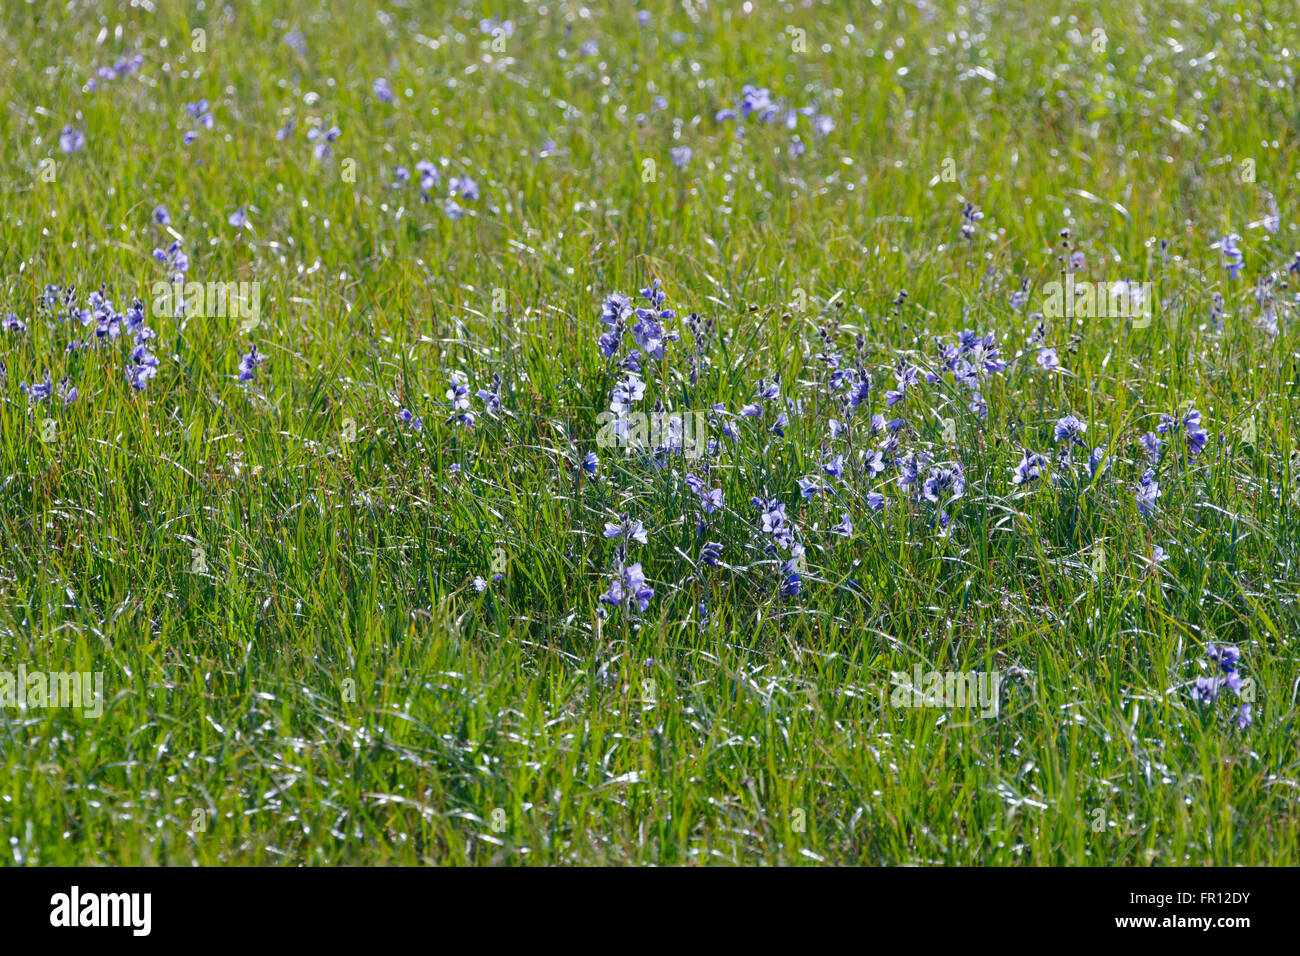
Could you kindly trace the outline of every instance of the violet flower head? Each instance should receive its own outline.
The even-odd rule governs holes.
[[[1048,461],[1044,456],[1030,452],[1026,449],[1020,462],[1013,468],[1012,484],[1019,486],[1026,485],[1040,478],[1042,474],[1042,469],[1048,465]]]
[[[1217,663],[1225,674],[1235,671],[1240,657],[1240,652],[1235,646],[1210,644],[1206,648],[1206,656],[1209,661]]]
[[[865,451],[862,453],[861,462],[863,468],[869,476],[873,477],[884,472],[886,466],[884,453],[882,449],[878,448]]]
[[[53,394],[54,388],[51,373],[47,371],[43,382],[35,383],[29,387],[25,383],[20,385],[20,391],[28,395],[29,402],[43,402]]]
[[[454,411],[464,411],[470,409],[469,390],[466,377],[463,372],[454,371],[449,374],[450,388],[446,391],[445,396],[451,403]]]
[[[620,524],[606,523],[603,536],[608,539],[622,539],[623,542],[636,541],[642,544],[648,544],[648,535],[645,528],[640,520],[624,519]]]
[[[616,292],[608,296],[602,305],[601,319],[607,328],[613,329],[632,315],[633,310],[629,297],[623,294]]]
[[[183,141],[185,145],[191,145],[198,137],[201,130],[211,130],[214,126],[214,118],[206,98],[185,105],[185,112],[194,122],[194,126],[183,134]]]
[[[324,130],[318,125],[314,125],[308,128],[306,135],[308,141],[314,143],[313,154],[317,160],[326,160],[332,153],[331,144],[341,138],[341,129],[335,125]]]
[[[60,150],[66,154],[74,153],[83,149],[86,141],[84,136],[78,129],[68,124],[61,131],[58,142]]]
[[[209,130],[213,128],[213,116],[209,108],[209,103],[205,98],[185,105],[185,112],[196,121],[196,125]]]
[[[1098,446],[1090,452],[1088,460],[1088,468],[1090,478],[1097,478],[1106,474],[1109,470],[1110,464],[1106,454],[1106,449],[1102,446]]]
[[[1219,249],[1229,279],[1236,279],[1239,275],[1242,267],[1243,257],[1239,244],[1240,236],[1234,232],[1222,238],[1211,246]]]
[[[426,160],[420,160],[415,165],[415,170],[420,176],[419,184],[421,191],[427,195],[435,189],[441,180],[436,165]]]
[[[1148,515],[1154,512],[1156,505],[1156,498],[1161,495],[1154,470],[1148,468],[1139,479],[1135,494],[1135,498],[1140,514]]]
[[[403,408],[398,414],[398,419],[407,425],[414,432],[421,432],[423,428],[423,421],[422,417],[415,416],[409,409]]]
[[[449,194],[470,201],[477,201],[479,197],[479,188],[476,182],[468,177],[453,177],[448,184]]]
[[[1196,702],[1212,703],[1216,700],[1222,685],[1222,679],[1215,677],[1203,676],[1197,678],[1191,691],[1191,699]]]
[[[612,358],[618,352],[621,347],[622,335],[622,328],[620,327],[603,332],[598,339],[598,345],[602,354],[607,358]]]
[[[712,514],[721,508],[724,504],[723,488],[707,489],[701,480],[689,473],[685,478],[686,483],[699,498],[705,514]]]
[[[241,357],[238,372],[238,380],[245,383],[255,378],[257,368],[265,361],[265,356],[259,353],[254,343],[248,353]]]
[[[476,393],[476,397],[483,403],[485,413],[491,417],[494,417],[500,413],[502,406],[502,401],[501,396],[498,390],[479,389]]]
[[[634,404],[644,397],[646,387],[644,382],[634,373],[628,372],[620,381],[615,384],[609,409],[616,414],[623,414],[629,412]]]
[[[494,19],[486,18],[480,20],[479,26],[481,33],[490,36],[500,36],[509,37],[514,34],[515,27],[513,21],[508,19],[499,22]]]
[[[654,589],[648,586],[640,562],[618,569],[607,591],[600,596],[600,602],[617,608],[625,604],[630,608],[635,604],[638,609],[643,612],[648,608],[650,600],[654,595]]]
[[[810,499],[828,490],[824,484],[819,480],[815,478],[802,477],[797,480],[800,487],[800,494],[803,499]]]
[[[1182,419],[1182,426],[1185,431],[1189,453],[1193,456],[1198,455],[1204,448],[1208,442],[1208,434],[1201,426],[1201,413],[1194,408],[1190,408]]]
[[[761,499],[756,497],[751,501],[761,512],[761,525],[764,533],[777,534],[784,530],[786,517],[784,504],[777,499]]]
[[[458,370],[454,370],[449,373],[448,381],[450,386],[444,394],[452,406],[452,415],[447,419],[449,423],[454,421],[458,424],[467,428],[472,428],[476,422],[476,416],[470,409],[470,393],[465,373]]]
[[[640,295],[648,301],[656,309],[661,308],[666,300],[666,294],[662,289],[662,284],[660,279],[656,278],[652,280],[651,285],[641,290]]]
[[[911,453],[898,460],[899,475],[897,481],[900,488],[914,495],[922,482],[922,474],[929,465],[929,457],[923,452],[919,454]]]
[[[1074,416],[1066,415],[1056,421],[1054,433],[1056,442],[1067,441],[1083,446],[1081,437],[1087,430],[1087,425]]]
[[[964,471],[960,463],[955,463],[946,468],[931,468],[928,476],[922,486],[922,496],[933,504],[961,497],[964,492],[965,482]]]
[[[1163,443],[1155,432],[1147,432],[1142,435],[1140,439],[1141,443],[1149,461],[1153,465],[1157,463],[1159,459]]]
[[[1244,729],[1252,724],[1252,711],[1250,699],[1242,699],[1247,684],[1236,669],[1241,655],[1236,646],[1208,644],[1205,651],[1208,664],[1217,666],[1219,673],[1198,677],[1194,683],[1190,694],[1192,701],[1208,704],[1215,703],[1223,688],[1227,688],[1241,702],[1232,715],[1237,729]]]
[[[784,562],[782,569],[783,578],[780,588],[780,595],[784,598],[796,597],[802,589],[802,578],[799,573],[797,561],[792,558]]]
[[[914,367],[906,365],[901,365],[895,370],[896,389],[885,393],[886,404],[891,407],[903,400],[906,394],[907,389],[917,384],[919,379],[918,370]]]

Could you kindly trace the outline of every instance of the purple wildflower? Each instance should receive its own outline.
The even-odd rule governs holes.
[[[650,599],[654,596],[654,589],[648,586],[639,562],[622,568],[616,572],[607,591],[600,596],[600,602],[616,607],[626,604],[630,607],[635,603],[641,612],[648,608]]]
[[[415,170],[420,176],[420,189],[426,196],[434,190],[440,181],[440,176],[435,165],[427,160],[420,160],[415,165]]]
[[[407,425],[412,431],[421,432],[423,427],[423,421],[422,417],[415,416],[409,409],[403,408],[398,414],[398,419]]]
[[[1197,678],[1191,692],[1192,701],[1211,703],[1217,699],[1223,681],[1216,677],[1203,676]]]
[[[341,136],[341,128],[334,126],[324,130],[318,125],[310,126],[306,134],[308,141],[314,143],[313,154],[317,160],[324,160],[333,154],[330,144],[337,141]]]
[[[1047,459],[1041,455],[1035,454],[1025,450],[1022,459],[1014,468],[1012,480],[1013,484],[1018,486],[1025,485],[1040,478],[1043,469],[1048,463]]]
[[[1095,478],[1102,476],[1109,470],[1110,465],[1106,455],[1105,447],[1099,446],[1090,451],[1088,462],[1089,476]]]
[[[1161,495],[1155,473],[1152,469],[1147,469],[1139,479],[1135,495],[1135,499],[1141,514],[1148,515],[1152,513],[1156,506],[1156,498]]]
[[[809,499],[828,490],[826,486],[822,484],[820,480],[813,478],[801,477],[798,481],[801,497],[805,499]]]
[[[1242,267],[1243,256],[1239,246],[1240,236],[1235,233],[1231,233],[1212,245],[1212,249],[1217,246],[1224,261],[1224,266],[1229,278],[1235,280],[1238,276]]]
[[[624,519],[620,524],[606,523],[603,534],[605,538],[610,539],[621,538],[623,542],[636,541],[642,544],[648,543],[648,535],[641,521],[628,519]]]
[[[960,463],[955,463],[946,468],[932,468],[922,487],[923,498],[933,503],[961,497],[964,491],[965,484],[964,471]]]
[[[1056,442],[1067,441],[1082,446],[1081,436],[1087,431],[1087,425],[1074,416],[1066,415],[1056,421],[1054,433]]]
[[[1225,674],[1234,671],[1240,658],[1240,652],[1235,646],[1209,644],[1206,648],[1206,657],[1210,661],[1218,664]]]
[[[792,558],[783,563],[783,578],[780,589],[780,595],[785,598],[797,596],[801,592],[802,578],[799,573],[797,561]]]
[[[1141,436],[1140,440],[1149,461],[1153,465],[1158,462],[1163,442],[1155,432],[1147,432]]]
[[[477,201],[479,197],[479,189],[475,181],[468,177],[453,177],[448,184],[449,194],[470,201]]]
[[[28,395],[29,402],[41,402],[52,396],[54,389],[51,374],[47,371],[43,382],[34,383],[32,386],[28,387],[25,383],[20,385],[20,391]]]
[[[250,352],[240,358],[238,380],[242,382],[251,381],[255,377],[256,369],[265,361],[265,356],[259,354],[254,343],[250,348]]]
[[[59,149],[66,154],[76,153],[85,147],[85,137],[80,131],[71,125],[67,125],[62,130],[59,137]]]

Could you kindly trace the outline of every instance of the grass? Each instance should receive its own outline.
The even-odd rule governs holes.
[[[8,4],[0,15],[1,307],[27,326],[0,338],[0,670],[102,672],[103,716],[71,708],[0,706],[0,836],[17,864],[682,864],[1295,865],[1298,861],[1296,396],[1294,62],[1300,27],[1286,4],[1069,3],[725,5],[636,5],[517,4],[495,46],[471,5],[355,3],[345,18],[310,3],[128,6]],[[597,348],[602,300],[661,279],[682,334],[661,363],[643,358],[644,406],[735,413],[777,374],[790,424],[774,436],[775,404],[706,460],[653,460],[596,444],[617,372]],[[934,506],[853,465],[899,358],[941,373],[935,337],[994,331],[1008,368],[987,381],[982,419],[949,374],[909,393],[898,445],[965,468],[945,538]],[[47,283],[146,299],[158,372],[142,392],[127,383],[128,341],[69,351],[89,331],[40,303]],[[1151,282],[1151,323],[1109,316],[1048,321],[1061,370],[1039,369],[1031,315],[1076,249],[1079,280]],[[181,236],[192,282],[260,282],[260,326],[230,316],[156,314],[150,287],[171,275],[150,253]],[[797,479],[819,472],[837,404],[820,353],[833,348],[874,377],[835,495],[801,499]],[[999,673],[999,713],[890,705],[897,678],[915,668]],[[1209,644],[1235,644],[1255,696],[1251,727],[1190,699]],[[624,514],[644,522],[650,540],[630,547],[656,591],[645,612],[601,608],[617,549],[601,530]],[[1056,419],[1073,413],[1111,464],[1097,481],[1081,465],[1020,488],[1010,478],[1025,449],[1054,459]],[[1199,456],[1173,435],[1159,460],[1157,508],[1141,515],[1133,491],[1146,465],[1137,437],[1194,405],[1211,437]],[[807,548],[801,593],[788,599],[750,497],[780,497]],[[750,82],[834,121],[824,137],[799,117],[800,156],[783,124],[716,120]],[[500,375],[503,411],[466,428],[448,421],[453,370],[476,392]],[[691,381],[689,312],[711,317],[719,330]],[[687,471],[725,492],[703,538]],[[455,220],[441,206],[452,176],[472,176],[482,194]],[[79,389],[72,404],[23,393],[48,371]],[[215,120],[187,145],[185,104],[207,98]],[[83,90],[97,69],[138,51],[139,70]],[[343,132],[322,160],[303,133],[316,119]],[[1215,240],[1240,232],[1244,268],[1230,279]],[[420,200],[418,160],[441,164],[432,202]],[[1276,331],[1264,329],[1257,287],[1272,275]],[[267,357],[251,382],[236,377],[251,342]],[[966,201],[985,212],[968,241],[960,230]],[[85,134],[84,150],[59,151],[65,124]],[[722,568],[698,561],[704,540],[722,543]],[[397,102],[378,101],[374,78],[390,80]],[[418,433],[396,419],[402,407],[425,419]],[[602,460],[595,479],[578,466],[591,450]],[[853,537],[828,533],[847,510]]]

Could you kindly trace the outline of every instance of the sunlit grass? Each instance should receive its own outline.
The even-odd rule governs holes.
[[[143,8],[8,4],[0,14],[1,315],[15,312],[27,330],[0,334],[0,669],[103,671],[107,702],[98,720],[69,709],[0,708],[0,835],[14,863],[607,863],[1296,864],[1297,546],[1295,273],[1294,12],[1228,4],[1067,5],[759,4],[659,9],[639,26],[634,5],[518,4],[503,52],[480,30],[477,6],[352,3],[347,18],[301,3]],[[682,361],[690,335],[642,377],[673,408],[739,410],[762,375],[805,404],[779,439],[753,427],[717,455],[707,479],[727,500],[700,538],[687,461],[661,468],[595,443],[616,376],[597,348],[601,299],[658,277],[677,312],[713,316],[722,334],[693,385]],[[868,511],[866,491],[897,493],[893,469],[834,498],[799,499],[797,479],[819,471],[832,408],[818,328],[849,356],[859,332],[876,412],[898,355],[936,369],[935,336],[994,331],[1010,367],[987,386],[988,418],[974,416],[949,378],[909,400],[903,446],[962,461],[968,484],[944,539],[927,504]],[[260,282],[262,326],[245,332],[234,317],[151,318],[158,375],[139,393],[122,374],[130,343],[66,352],[87,331],[39,307],[46,284],[104,289],[121,306],[169,275],[151,253],[181,236],[192,281]],[[1044,373],[1027,343],[1043,284],[1060,277],[1063,229],[1093,281],[1151,281],[1162,299],[1148,328],[1117,317],[1052,322],[1062,373]],[[1108,479],[1019,490],[1009,478],[1024,449],[1053,457],[1053,422],[1069,412],[1112,457]],[[1002,673],[1000,713],[888,706],[892,675],[915,667]],[[645,522],[650,543],[632,547],[657,594],[644,614],[599,616],[614,546],[600,531],[624,513]],[[1211,443],[1185,466],[1170,443],[1154,515],[1138,514],[1139,435],[1194,404]],[[1188,696],[1208,643],[1236,644],[1257,697],[1249,729]],[[752,495],[782,498],[809,548],[803,593],[780,599],[776,560],[759,549]],[[825,137],[800,120],[801,156],[780,124],[718,122],[749,82],[834,121]],[[451,370],[466,372],[472,392],[501,377],[504,414],[458,429],[445,395]],[[77,385],[78,401],[32,404],[22,391],[49,373]],[[441,206],[452,176],[472,176],[482,193],[456,221]],[[1255,282],[1276,273],[1279,333],[1261,330]],[[215,123],[185,146],[186,104],[207,98]],[[139,51],[139,72],[82,90],[97,69]],[[1240,233],[1244,271],[1231,281],[1213,241]],[[320,160],[303,132],[314,119],[343,131]],[[423,202],[415,163],[439,163],[440,187]],[[252,342],[268,357],[251,383],[236,378]],[[969,242],[960,233],[966,201],[985,212]],[[65,124],[85,133],[83,151],[59,152]],[[706,540],[723,543],[723,568],[698,563]],[[1024,310],[1007,304],[1023,278],[1036,290]],[[588,450],[602,457],[597,479],[578,467]],[[398,101],[376,100],[375,78],[388,78]],[[403,407],[424,418],[418,433],[396,419]],[[854,537],[828,534],[848,509]]]

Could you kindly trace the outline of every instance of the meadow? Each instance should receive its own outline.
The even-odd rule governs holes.
[[[1296,87],[1300,7],[1273,2],[683,2],[127,2],[5,3],[0,10],[0,835],[6,864],[235,865],[1295,865],[1299,860],[1296,633],[1300,503]]]

